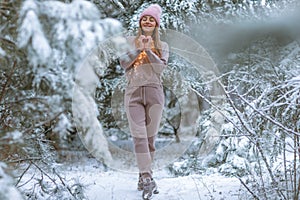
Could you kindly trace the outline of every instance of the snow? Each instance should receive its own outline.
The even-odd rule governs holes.
[[[19,142],[23,140],[22,137],[23,135],[20,131],[16,130],[15,131],[7,133],[5,137],[2,138],[7,139],[5,138],[10,139],[9,143],[11,144],[17,142]]]
[[[238,181],[232,178],[224,178],[223,176],[216,174],[209,176],[192,175],[184,177],[180,177],[174,178],[167,174],[166,171],[158,171],[154,177],[158,185],[160,193],[155,195],[153,199],[162,200],[166,199],[171,200],[182,199],[186,200],[197,199],[239,199],[239,193],[240,185]],[[136,200],[141,200],[141,192],[137,191],[136,187],[137,185],[137,174],[130,174],[114,171],[116,172],[110,171],[110,172],[95,174],[91,172],[89,175],[83,178],[90,185],[87,190],[89,199],[113,199]]]
[[[7,165],[1,162],[0,163],[0,189],[1,187],[0,194],[0,198],[1,200],[5,200],[8,199],[8,200],[12,199],[19,200],[17,199],[22,199],[22,197],[19,191],[13,186],[13,182],[12,178],[7,175],[6,174],[4,169],[8,168],[7,167]]]
[[[65,114],[61,114],[58,118],[58,122],[54,128],[53,130],[54,132],[58,132],[61,138],[62,138],[66,135],[67,131],[67,130],[71,130],[72,129],[72,125],[69,120],[67,116]]]
[[[95,200],[93,199],[118,200],[138,200],[142,199],[142,192],[137,190],[138,172],[127,172],[125,171],[128,166],[124,165],[123,171],[103,167],[103,165],[93,157],[80,156],[82,158],[53,165],[53,166],[63,179],[68,181],[68,186],[72,182],[77,182],[83,185],[84,199]],[[153,200],[207,200],[236,200],[244,198],[246,191],[240,183],[238,179],[233,177],[226,177],[213,170],[204,175],[198,174],[193,174],[186,176],[174,177],[166,168],[154,171],[154,177],[159,189],[159,194],[155,194]],[[35,178],[19,189],[32,192],[32,189],[39,179],[38,173],[32,168],[25,174],[20,183],[20,185],[27,182],[35,173]],[[47,177],[44,178],[46,182]]]
[[[6,53],[0,46],[0,57],[4,57],[6,54]]]
[[[31,62],[35,67],[39,64],[43,64],[47,63],[49,56],[50,58],[51,52],[51,48],[46,38],[42,29],[42,27],[34,10],[28,10],[24,17],[23,22],[19,30],[18,47],[22,48],[28,45],[32,45],[32,49],[34,50],[34,55],[35,53],[38,57],[39,58],[32,59]],[[21,13],[25,12],[26,8],[26,3],[23,8]]]
[[[154,171],[154,178],[156,181],[159,188],[159,194],[156,194],[153,199],[160,200],[182,200],[203,199],[226,200],[226,199],[233,200],[241,199],[241,196],[244,192],[242,187],[238,179],[223,176],[217,173],[209,175],[201,175],[197,174],[180,177],[174,177],[167,172],[166,168],[158,171]],[[112,170],[104,171],[103,169],[88,164],[85,166],[70,167],[71,170],[65,170],[66,174],[64,175],[70,179],[80,177],[80,182],[85,185],[85,191],[87,199],[102,199],[140,200],[142,193],[136,189],[138,177],[137,173],[129,173]]]
[[[295,77],[294,77],[289,81],[291,82],[300,82],[300,75],[299,75]]]

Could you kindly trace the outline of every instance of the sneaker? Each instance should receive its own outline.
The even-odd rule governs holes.
[[[157,186],[154,180],[149,177],[143,179],[143,192],[142,196],[144,200],[148,200],[151,199],[153,194],[157,194],[159,193],[157,189]]]

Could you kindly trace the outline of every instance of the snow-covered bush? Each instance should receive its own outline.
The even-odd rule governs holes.
[[[208,48],[217,59],[220,70],[224,73],[221,84],[227,98],[227,104],[215,107],[207,112],[213,113],[216,109],[222,112],[225,118],[218,144],[214,148],[211,154],[197,158],[198,167],[191,169],[195,160],[186,154],[174,165],[169,168],[176,175],[180,174],[185,175],[184,170],[189,167],[188,174],[195,172],[202,172],[211,167],[217,168],[219,172],[239,178],[242,183],[247,189],[252,198],[262,197],[266,199],[280,198],[287,199],[298,199],[299,161],[299,108],[299,87],[295,85],[298,79],[299,73],[299,47],[296,36],[297,30],[289,28],[284,32],[282,19],[289,19],[287,27],[293,27],[295,14],[290,18],[283,17],[273,21],[268,16],[280,16],[292,1],[274,2],[268,1],[265,6],[256,5],[249,13],[249,7],[242,6],[238,14],[234,8],[232,13],[237,16],[234,20],[227,20],[222,17],[224,10],[222,6],[231,1],[214,1],[219,7],[208,3],[212,12],[217,7],[220,15],[216,15],[216,23],[228,24],[231,30],[225,28],[223,32],[214,33],[209,31],[212,26],[207,29],[202,27],[193,32],[200,42],[207,40]],[[213,123],[210,114],[203,114],[199,121],[200,134],[206,134]],[[201,146],[204,138],[199,137],[198,145]],[[248,20],[243,22],[249,27],[241,25],[246,16]],[[240,4],[231,2],[231,8]],[[200,29],[203,34],[197,37]],[[231,22],[237,22],[234,26]],[[247,31],[252,34],[247,35]]]
[[[18,39],[18,46],[27,52],[29,63],[26,67],[28,72],[32,74],[32,94],[38,98],[43,99],[43,105],[36,105],[30,102],[25,102],[25,111],[33,111],[37,110],[42,114],[33,116],[38,120],[42,117],[47,118],[50,124],[56,121],[59,124],[53,130],[61,133],[70,130],[72,123],[68,114],[63,115],[64,112],[70,112],[71,108],[70,104],[73,96],[73,91],[76,75],[82,66],[82,62],[95,47],[103,40],[121,31],[121,24],[115,20],[109,19],[101,19],[99,11],[96,6],[89,2],[80,0],[67,4],[57,1],[47,1],[41,2],[30,0],[23,3],[20,13],[20,23]],[[101,63],[101,58],[104,64],[106,59],[105,53],[100,54],[99,62],[97,66],[93,66],[98,73],[104,72],[105,65]],[[105,49],[100,50],[105,51]]]
[[[252,191],[252,196],[265,196],[265,198],[288,198],[290,197],[297,198],[297,193],[291,193],[289,188],[293,188],[297,191],[296,187],[298,179],[297,171],[299,167],[297,159],[299,145],[298,140],[299,129],[297,125],[299,122],[299,115],[297,107],[299,106],[299,92],[296,85],[296,81],[299,74],[299,58],[296,56],[299,52],[299,44],[293,41],[288,42],[287,44],[281,45],[271,36],[266,36],[251,42],[251,46],[243,54],[242,52],[229,63],[234,65],[234,72],[227,77],[228,85],[226,90],[227,96],[230,97],[230,108],[236,113],[232,113],[228,116],[235,116],[234,129],[226,139],[228,133],[224,133],[224,139],[219,143],[227,148],[226,163],[220,166],[220,171],[225,172],[233,172],[238,177],[242,177],[246,175],[249,189]],[[245,172],[243,173],[235,172],[237,162]],[[252,59],[246,59],[245,55],[249,55]],[[231,138],[230,135],[236,135],[237,138]],[[265,192],[272,189],[273,193]],[[272,59],[273,55],[279,59]],[[295,177],[288,180],[288,176]],[[263,190],[256,190],[260,188]]]
[[[64,3],[60,1],[41,1],[29,0],[23,1],[16,0],[7,2],[1,2],[1,26],[0,49],[1,74],[0,109],[0,128],[1,153],[1,160],[14,163],[19,162],[29,163],[29,166],[21,177],[27,173],[29,168],[42,169],[40,179],[50,174],[57,157],[55,151],[65,147],[68,140],[75,135],[73,116],[71,112],[71,106],[74,86],[79,83],[75,81],[83,61],[91,51],[107,38],[120,33],[121,25],[117,20],[101,18],[101,14],[96,6],[91,2],[80,0],[76,0],[69,3]],[[47,188],[41,181],[32,187],[37,188],[30,194],[32,199],[47,192],[54,184],[56,193],[50,193],[54,196],[66,188],[60,180]],[[101,75],[105,68],[104,64],[108,58],[104,49],[99,48],[98,66],[93,65],[92,72]],[[90,122],[83,124],[92,130],[99,126],[99,122],[91,125]],[[25,188],[26,183],[18,187]],[[119,41],[112,41],[116,46]],[[60,174],[53,174],[57,179]],[[104,148],[99,151],[108,152]],[[99,78],[96,78],[95,87]],[[71,197],[74,193],[69,191]]]

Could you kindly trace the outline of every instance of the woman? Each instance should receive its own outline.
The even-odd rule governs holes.
[[[120,60],[120,64],[125,70],[128,83],[125,93],[125,102],[126,112],[132,137],[133,137],[134,147],[137,163],[139,170],[139,175],[138,190],[143,190],[143,199],[149,199],[153,193],[158,193],[157,186],[152,177],[151,165],[154,158],[155,146],[155,136],[158,131],[164,104],[164,97],[163,88],[161,80],[161,75],[165,67],[166,67],[169,55],[169,48],[167,43],[161,41],[159,35],[159,29],[161,12],[161,6],[154,4],[145,9],[140,15],[139,26],[139,30],[137,36],[128,38],[128,42],[132,47],[132,51],[122,58]]]

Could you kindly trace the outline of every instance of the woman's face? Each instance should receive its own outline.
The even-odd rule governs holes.
[[[150,34],[152,34],[156,26],[156,22],[154,18],[151,16],[144,16],[144,18],[143,16],[141,20],[140,24],[141,22],[141,27],[144,32]]]

